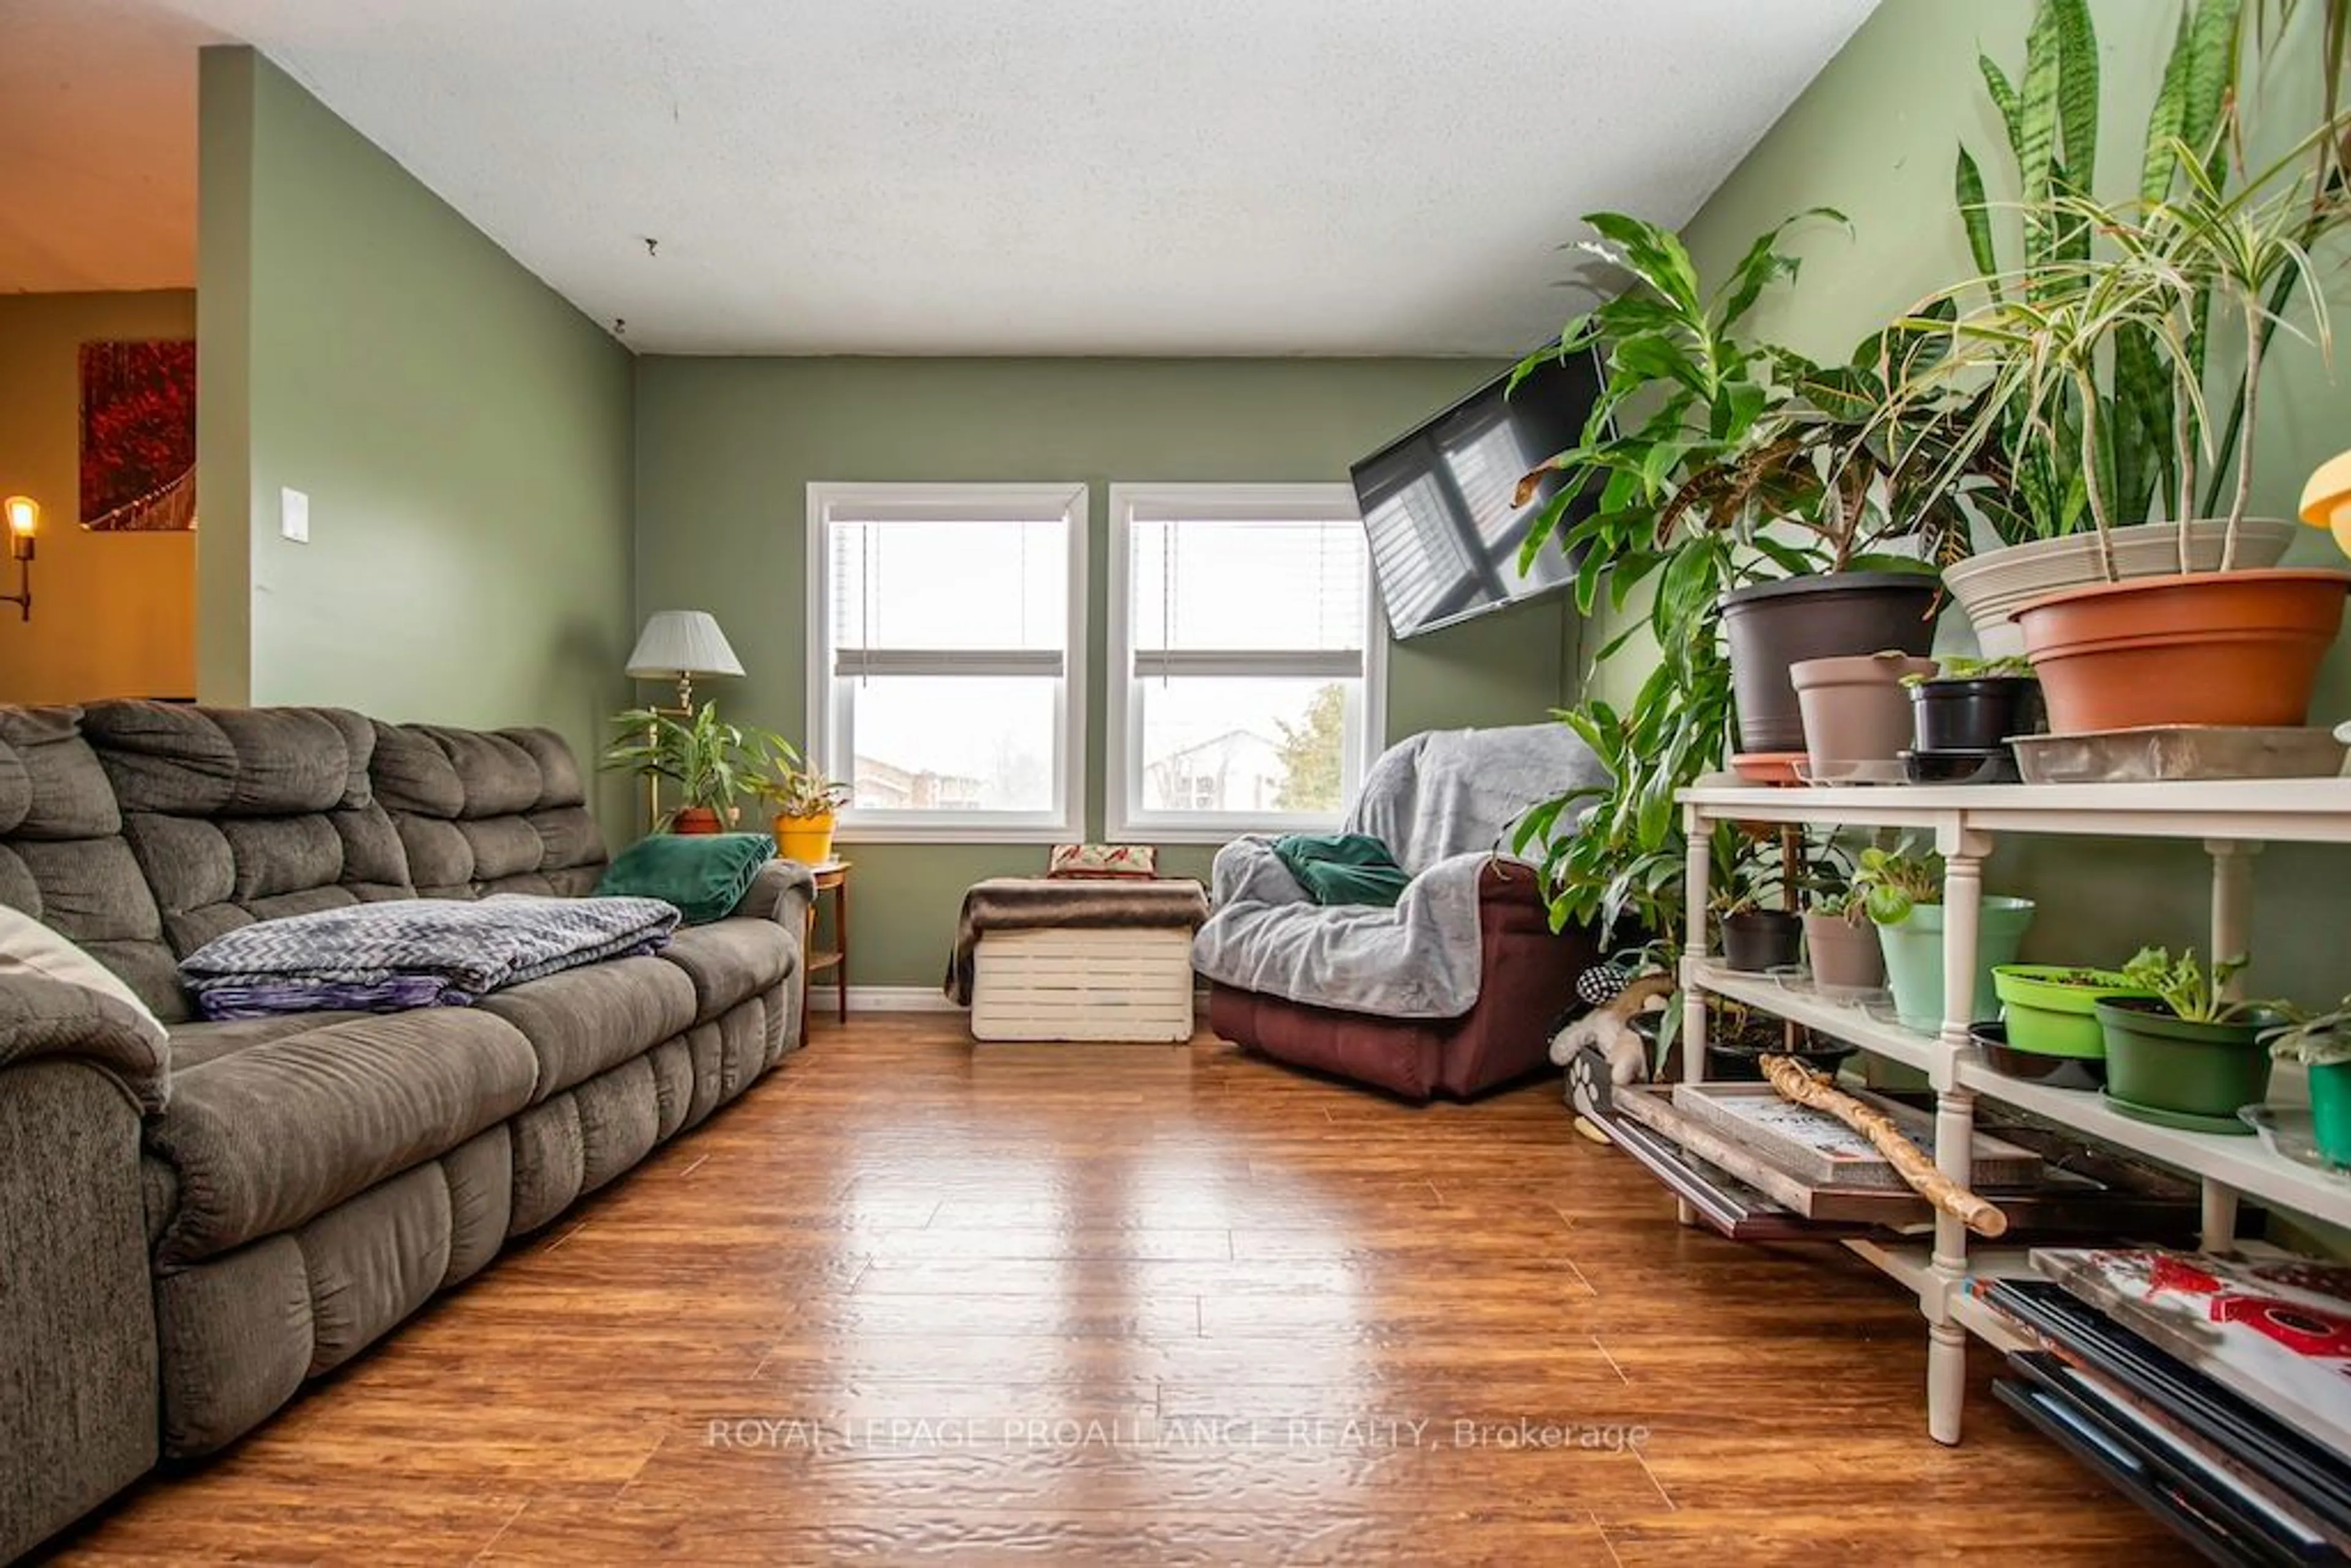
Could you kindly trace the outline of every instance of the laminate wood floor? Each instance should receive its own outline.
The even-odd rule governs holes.
[[[740,1102],[442,1301],[232,1451],[193,1473],[151,1479],[65,1542],[60,1561],[486,1563],[962,1562],[1589,1563],[2169,1563],[2183,1557],[2168,1535],[2006,1414],[1988,1394],[1993,1356],[1977,1349],[1966,1445],[1946,1450],[1924,1434],[1924,1329],[1908,1298],[1836,1249],[1744,1249],[1675,1225],[1669,1201],[1624,1156],[1577,1139],[1552,1084],[1465,1106],[1415,1109],[1249,1058],[1205,1035],[1188,1047],[971,1046],[956,1017],[862,1017],[831,1027]]]

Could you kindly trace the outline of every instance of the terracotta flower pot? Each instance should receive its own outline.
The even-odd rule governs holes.
[[[715,810],[705,807],[685,807],[679,810],[672,819],[669,831],[674,834],[690,836],[714,835],[722,832],[724,826],[718,813]]]
[[[1896,653],[1874,653],[1861,656],[1811,659],[1795,664],[1789,673],[1798,696],[1810,766],[1816,778],[1829,775],[1841,765],[1893,761],[1911,742],[1913,725],[1910,693],[1901,683],[1906,674],[1931,675],[1939,668],[1933,660]]]
[[[2297,727],[2304,725],[2318,670],[2339,629],[2351,576],[2321,570],[2264,570],[2143,579],[2067,591],[2031,603],[2018,613],[2029,655],[2043,684],[2051,731],[2061,734],[2163,725]]]
[[[1973,623],[1984,655],[1992,657],[2022,652],[2022,635],[2011,619],[2022,606],[2062,591],[2105,582],[2101,554],[2095,532],[2085,532],[1984,551],[1944,568],[1943,579]],[[2162,522],[2117,528],[2110,535],[2117,574],[2120,580],[2176,574],[2179,568],[2178,526]],[[2273,568],[2286,555],[2299,527],[2289,520],[2246,518],[2239,526],[2237,564],[2243,568]],[[2196,520],[2189,525],[2190,569],[2208,572],[2219,568],[2228,530],[2225,520]]]

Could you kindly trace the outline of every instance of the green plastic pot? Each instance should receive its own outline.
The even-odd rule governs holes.
[[[2002,964],[1993,970],[1994,986],[2008,1029],[2008,1048],[2036,1054],[2083,1059],[2103,1058],[2105,1051],[2104,1030],[2095,1013],[2095,1003],[2103,997],[2145,997],[2147,993],[2130,985],[2119,972],[2060,966]],[[2089,981],[2085,984],[2063,983],[2069,978]]]
[[[1905,1027],[1929,1033],[1940,1030],[1944,1009],[1943,967],[1944,906],[1919,904],[1900,923],[1877,926],[1897,1019]],[[1980,901],[1975,992],[1967,1021],[1992,1019],[1999,1006],[1991,970],[2013,961],[2034,913],[2032,900],[1987,894]]]
[[[2239,1108],[2265,1100],[2272,1061],[2257,1037],[2283,1021],[2273,1015],[2256,1014],[2228,1023],[2192,1022],[2177,1018],[2164,1003],[2149,998],[2099,999],[2094,1009],[2103,1030],[2107,1061],[2107,1094],[2129,1106],[2211,1119],[2233,1123]]]
[[[2336,1166],[2351,1166],[2351,1061],[2309,1066],[2307,1072],[2315,1141],[2322,1155]]]

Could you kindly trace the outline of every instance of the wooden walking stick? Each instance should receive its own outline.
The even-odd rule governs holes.
[[[1991,1239],[2004,1235],[2009,1224],[2000,1208],[1945,1175],[1889,1118],[1834,1087],[1833,1080],[1784,1055],[1766,1054],[1760,1062],[1773,1090],[1789,1101],[1832,1115],[1863,1136],[1886,1157],[1908,1186],[1939,1209],[1959,1218],[1969,1230]]]

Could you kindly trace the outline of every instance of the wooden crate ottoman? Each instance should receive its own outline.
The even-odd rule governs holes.
[[[978,1040],[1170,1042],[1188,1041],[1193,1031],[1192,936],[1207,912],[1204,890],[1190,879],[1073,880],[998,877],[975,885],[967,894],[946,984],[950,998],[971,1006],[970,1030]]]
[[[1061,929],[1003,931],[984,936],[977,944],[970,1029],[980,1040],[1176,1042],[1189,1040],[1193,1032],[1194,987],[1189,928],[1157,930]]]

